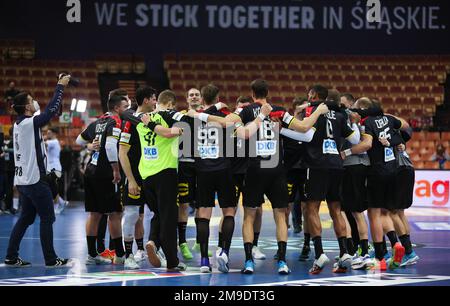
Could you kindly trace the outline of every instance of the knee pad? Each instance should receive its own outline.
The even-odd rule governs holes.
[[[129,239],[134,237],[135,229],[135,225],[139,218],[139,206],[125,206],[122,223],[123,235],[124,239]]]

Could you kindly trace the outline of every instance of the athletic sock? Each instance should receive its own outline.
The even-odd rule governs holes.
[[[310,244],[311,236],[309,233],[304,233],[304,247],[306,247],[310,248]]]
[[[338,240],[339,247],[340,251],[340,253],[339,257],[341,257],[346,253],[348,253],[346,242],[347,242],[347,238],[345,236],[343,237],[339,237]]]
[[[90,256],[95,258],[98,255],[96,247],[96,243],[97,237],[95,236],[86,236],[87,245],[88,249],[88,253]]]
[[[364,255],[368,254],[368,239],[362,239],[361,241],[360,239],[361,251],[361,256],[366,256]]]
[[[405,253],[408,255],[412,253],[412,245],[410,240],[410,236],[406,234],[405,235],[399,236],[399,238],[403,247],[405,248]]]
[[[133,240],[129,240],[131,241],[124,241],[125,247],[125,255],[127,259],[133,252],[132,250],[133,248]]]
[[[117,237],[119,238],[112,239],[109,241],[113,241],[114,250],[115,250],[117,258],[118,257],[122,257],[126,254],[125,253],[123,245],[123,238],[121,237]]]
[[[382,260],[384,257],[384,249],[383,242],[374,242],[375,254],[375,258],[379,260]]]
[[[235,221],[234,217],[230,216],[226,216],[223,221],[222,226],[222,234],[223,238],[222,247],[223,249],[226,253],[228,256],[231,244],[232,238],[234,231],[235,225]]]
[[[100,254],[104,252],[105,250],[105,240],[104,238],[96,237],[96,243],[97,247],[96,248],[98,253]]]
[[[278,244],[278,252],[277,250],[278,257],[278,261],[286,261],[286,254],[287,242],[281,241],[279,241]]]
[[[109,240],[109,250],[113,251],[114,250],[115,250],[114,240],[110,235]]]
[[[144,250],[144,247],[143,238],[139,238],[141,239],[135,239],[137,246],[138,250]]]
[[[254,235],[253,246],[258,246],[258,243],[260,232],[254,232]]]
[[[253,260],[252,252],[253,244],[253,243],[246,242],[248,243],[244,243],[244,247],[245,253],[246,261],[251,260]]]
[[[199,218],[198,221],[197,232],[198,230],[198,235],[197,239],[200,244],[201,257],[204,258],[208,258],[208,250],[209,230],[210,232],[209,226],[210,220],[203,218]]]
[[[347,248],[348,252],[350,255],[354,255],[356,252],[355,247],[353,242],[353,238],[346,238]]]
[[[383,234],[383,239],[382,243],[383,247],[383,256],[388,253],[386,241],[385,237]]]
[[[178,229],[179,241],[179,245],[186,243],[186,234],[187,222],[178,222]]]
[[[222,247],[223,243],[223,237],[221,232],[219,232],[218,235],[218,245],[216,246],[221,247]]]
[[[315,259],[317,259],[324,253],[323,250],[321,236],[317,236],[312,238],[314,244],[315,254]]]
[[[397,244],[398,240],[398,239],[395,231],[391,231],[386,234],[389,240],[390,240],[391,246],[393,248],[396,242]]]
[[[199,241],[198,236],[199,238],[198,223],[200,218],[194,218],[194,219],[196,226],[196,242],[198,245]]]

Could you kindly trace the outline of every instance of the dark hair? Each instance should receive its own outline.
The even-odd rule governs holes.
[[[165,90],[159,94],[158,99],[158,103],[165,105],[169,104],[171,101],[174,105],[176,102],[176,95],[173,91],[169,90]]]
[[[115,89],[111,91],[110,90],[109,97],[110,98],[114,96],[127,96],[128,94],[127,90],[120,88],[116,89]]]
[[[157,93],[155,89],[149,86],[144,86],[146,87],[141,87],[137,89],[136,94],[136,101],[139,106],[141,106],[142,105],[145,98],[150,98],[154,95],[156,96]]]
[[[238,104],[241,103],[253,103],[253,101],[252,97],[248,96],[239,96],[237,99],[236,103]]]
[[[309,100],[305,97],[298,97],[294,98],[294,99],[292,103],[292,108],[295,110],[296,107],[301,105],[308,101]]]
[[[122,96],[111,96],[108,101],[107,105],[108,109],[108,111],[114,111],[114,108],[121,105],[122,101],[126,100],[126,97]]]
[[[343,97],[344,97],[348,100],[352,102],[355,102],[355,99],[353,95],[349,93],[344,93],[340,96]]]
[[[201,94],[205,103],[205,104],[209,105],[213,104],[216,100],[218,96],[219,92],[219,88],[212,84],[209,84],[201,88]]]
[[[337,103],[341,102],[340,101],[340,98],[341,96],[338,90],[334,89],[330,89],[329,91],[328,89],[328,94],[326,98],[327,101],[331,101]]]
[[[311,86],[309,90],[315,92],[320,100],[324,100],[327,98],[328,94],[328,89],[325,87],[319,84],[317,84],[312,86]]]
[[[15,112],[19,115],[23,115],[25,112],[25,107],[28,103],[28,95],[30,95],[30,93],[25,91],[26,92],[21,92],[14,97],[13,104],[13,108]]]
[[[253,94],[256,99],[263,99],[267,97],[268,95],[269,87],[266,81],[261,79],[256,79],[258,80],[254,80],[251,84],[251,87]]]
[[[50,130],[50,131],[55,134],[59,134],[59,128],[57,127],[52,127],[48,129]]]

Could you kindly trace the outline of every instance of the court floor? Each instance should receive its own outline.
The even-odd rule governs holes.
[[[69,269],[45,269],[39,238],[39,221],[29,228],[21,245],[20,256],[24,259],[32,262],[33,266],[28,268],[10,268],[0,265],[0,286],[19,285],[39,285],[64,286],[68,285],[101,286],[218,286],[240,285],[247,286],[276,285],[296,286],[331,285],[371,285],[375,286],[388,285],[450,285],[450,210],[433,208],[413,208],[407,213],[411,218],[411,238],[416,246],[415,250],[421,259],[417,265],[379,274],[371,274],[365,271],[353,271],[337,275],[332,273],[332,265],[327,266],[321,274],[313,276],[307,273],[313,261],[301,262],[297,260],[300,250],[303,234],[295,234],[290,230],[289,235],[287,259],[292,272],[289,276],[279,276],[276,272],[276,263],[272,258],[276,251],[275,229],[271,211],[267,206],[264,211],[262,228],[259,246],[267,256],[266,260],[256,261],[256,272],[252,275],[242,275],[240,271],[244,258],[241,230],[242,210],[237,213],[235,234],[230,255],[230,273],[224,274],[217,271],[213,257],[213,274],[199,274],[199,255],[194,253],[194,259],[187,262],[189,269],[183,273],[166,273],[164,269],[154,269],[145,261],[140,270],[124,271],[123,266],[87,266],[83,264],[87,253],[85,238],[85,224],[86,214],[81,203],[74,203],[57,217],[54,227],[55,248],[59,256],[74,258],[74,266]],[[322,224],[324,229],[323,238],[325,251],[331,260],[338,252],[338,245],[335,239],[330,218],[325,207],[321,211]],[[0,260],[3,262],[11,229],[18,217],[3,214],[0,218]],[[215,253],[217,242],[217,229],[219,222],[219,210],[215,209],[214,216],[211,222],[210,250]],[[192,218],[190,218],[187,231],[188,243],[192,246],[195,239],[195,226]],[[150,212],[146,210],[145,231],[148,238]]]

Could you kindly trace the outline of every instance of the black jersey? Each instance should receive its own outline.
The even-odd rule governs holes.
[[[352,135],[353,131],[348,125],[345,117],[340,111],[330,110],[327,114],[320,116],[314,126],[316,130],[313,138],[311,142],[305,144],[306,148],[305,162],[309,168],[328,169],[343,169],[343,161],[340,155],[339,151],[345,138],[347,138]],[[307,110],[310,115],[317,107]]]
[[[98,178],[113,179],[113,173],[112,168],[106,154],[105,146],[107,137],[113,137],[119,139],[121,132],[122,121],[118,116],[114,116],[109,113],[106,113],[88,126],[81,134],[81,137],[86,141],[93,142],[97,137],[100,143],[100,150],[92,154],[90,159],[86,168],[86,174],[97,177]]]
[[[282,137],[284,153],[283,152],[285,169],[289,170],[293,168],[299,167],[303,160],[306,152],[306,148],[304,143],[298,141],[287,137]]]
[[[401,121],[390,115],[385,115],[381,116],[369,117],[364,120],[365,133],[373,137],[372,146],[368,153],[371,163],[372,169],[379,171],[393,171],[396,167],[396,159],[393,146],[387,147],[383,146],[379,139],[381,136],[391,142],[394,134],[394,130],[401,128]]]
[[[206,123],[199,120],[195,120],[193,126],[195,155],[195,164],[197,171],[204,172],[223,170],[230,167],[231,163],[230,159],[226,157],[227,144],[231,146],[232,139],[227,139],[229,135],[233,135],[233,129],[231,126],[228,131],[217,123]],[[211,107],[203,111],[207,114],[225,118],[229,112],[222,110],[218,111],[216,107]]]
[[[270,119],[270,115],[263,120],[263,121],[257,132],[249,139],[249,167],[264,168],[278,168],[283,165],[283,147],[277,130],[276,132],[276,123]],[[239,115],[244,125],[256,120],[255,119],[260,114],[262,105],[258,103],[253,103],[243,108]],[[286,112],[285,108],[270,104],[273,108],[272,112],[278,112],[282,113]]]
[[[134,177],[137,183],[140,184],[142,180],[138,168],[141,157],[141,145],[138,133],[135,126],[129,121],[123,119],[122,126],[122,131],[119,145],[129,146],[128,156],[130,163],[131,169]],[[128,112],[140,120],[143,114],[144,113],[134,113],[134,111],[126,111]]]

